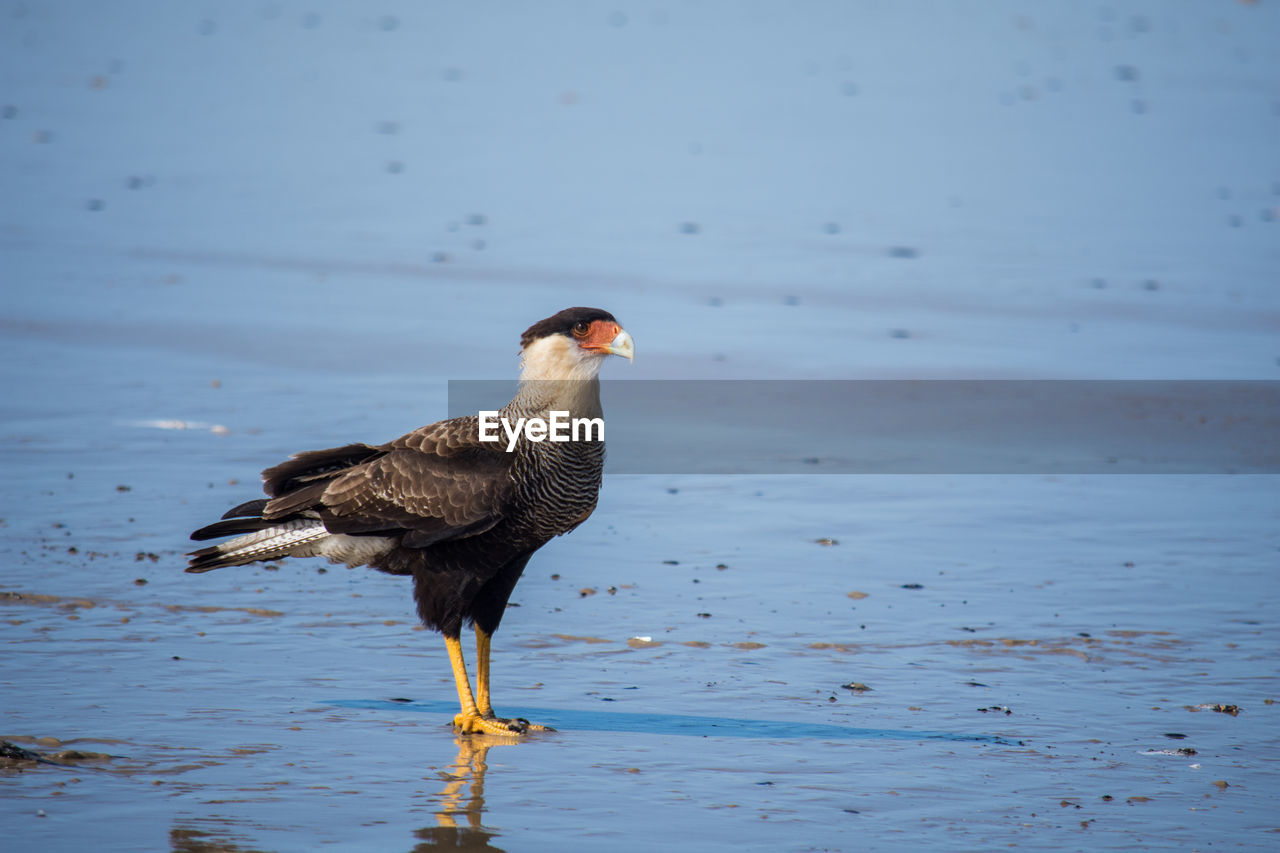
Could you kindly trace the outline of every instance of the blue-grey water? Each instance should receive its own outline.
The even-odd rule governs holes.
[[[1272,2],[637,4],[76,3],[0,2],[0,283],[0,738],[64,762],[0,768],[6,850],[650,850],[1264,849],[1276,845],[1280,487],[1274,475],[610,475],[593,519],[534,557],[494,644],[495,705],[559,729],[518,742],[452,735],[455,695],[442,642],[416,625],[403,579],[309,561],[183,575],[186,533],[255,494],[258,471],[297,450],[390,438],[446,415],[448,380],[511,378],[524,327],[570,304],[608,308],[637,339],[637,362],[608,364],[607,379],[905,379],[1280,380],[1280,9]]]

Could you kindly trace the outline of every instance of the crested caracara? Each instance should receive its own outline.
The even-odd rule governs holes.
[[[236,538],[192,552],[188,573],[287,557],[321,556],[350,567],[363,565],[412,578],[420,621],[444,635],[462,708],[453,723],[460,731],[515,735],[542,728],[522,719],[502,719],[493,714],[489,689],[490,637],[500,624],[509,596],[533,553],[552,538],[574,529],[593,512],[601,482],[604,453],[603,440],[553,441],[519,440],[509,453],[506,441],[480,441],[478,416],[465,416],[428,425],[383,445],[358,444],[301,453],[263,472],[266,497],[230,509],[223,520],[195,531],[191,539]],[[516,395],[498,414],[514,425],[519,417],[548,419],[551,412],[569,412],[572,417],[602,418],[597,375],[607,355],[633,357],[633,340],[607,311],[582,307],[568,309],[531,326],[522,336],[520,383]],[[477,642],[477,683],[473,694],[459,642],[464,624],[473,624]]]

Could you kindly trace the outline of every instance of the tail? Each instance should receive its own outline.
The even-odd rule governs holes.
[[[264,489],[271,498],[249,501],[228,511],[221,521],[195,531],[191,536],[194,541],[233,536],[237,538],[191,552],[187,572],[197,573],[219,568],[287,557],[321,556],[352,566],[367,562],[389,548],[390,542],[377,537],[353,537],[330,534],[316,511],[328,486],[342,474],[385,453],[385,449],[363,444],[353,444],[342,447],[302,453],[264,472]],[[270,519],[262,518],[271,503]]]
[[[268,501],[258,500],[238,506],[224,515],[224,520],[202,528],[191,534],[191,538],[198,541],[238,534],[244,534],[228,541],[188,553],[190,560],[185,572],[198,573],[228,566],[240,565],[294,555],[301,556],[315,553],[314,546],[329,536],[322,521],[315,517],[295,517],[283,520],[265,520],[260,516]]]

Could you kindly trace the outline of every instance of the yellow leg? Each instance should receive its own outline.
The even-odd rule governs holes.
[[[460,721],[466,718],[477,716],[477,711],[471,688],[469,677],[467,673],[459,638],[446,636],[445,640],[455,680],[456,687],[461,707],[461,712],[455,719],[455,725],[460,725]]]
[[[494,716],[490,698],[490,654],[491,636],[477,626],[475,629],[477,653],[477,668],[476,701],[477,709],[482,716],[490,717]]]
[[[546,731],[546,727],[534,725],[523,719],[502,719],[495,716],[490,705],[488,683],[489,661],[489,637],[477,628],[478,668],[478,685],[481,702],[479,706],[472,693],[459,638],[446,636],[445,638],[462,711],[453,719],[454,726],[462,733],[482,733],[494,735],[519,735],[531,730]]]

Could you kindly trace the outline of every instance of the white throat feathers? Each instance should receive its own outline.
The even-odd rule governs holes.
[[[555,334],[531,342],[522,352],[519,392],[508,406],[524,412],[558,410],[570,411],[573,417],[600,417],[602,413],[600,402],[598,374],[607,356],[600,353],[584,350],[566,336]]]

